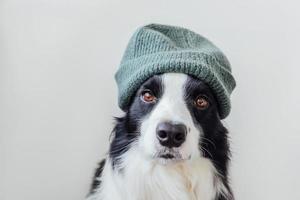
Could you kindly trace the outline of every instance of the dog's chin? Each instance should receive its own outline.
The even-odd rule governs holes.
[[[164,165],[168,165],[180,163],[185,161],[187,159],[179,158],[174,158],[176,157],[172,158],[165,158],[159,157],[155,159],[158,164]]]
[[[161,152],[157,154],[152,158],[159,164],[164,165],[166,165],[175,164],[183,162],[190,159],[191,157],[192,156],[184,157],[181,153],[177,152]]]

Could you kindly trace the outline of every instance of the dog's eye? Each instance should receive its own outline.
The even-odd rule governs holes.
[[[156,97],[155,96],[152,92],[153,91],[148,90],[144,90],[142,93],[141,97],[144,102],[151,103],[156,101]]]
[[[208,108],[209,107],[209,103],[206,96],[202,95],[200,95],[195,99],[194,103],[198,109],[199,108],[200,110],[204,110]]]

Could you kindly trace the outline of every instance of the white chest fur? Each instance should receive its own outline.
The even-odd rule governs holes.
[[[121,171],[113,170],[109,159],[106,163],[101,179],[101,186],[94,195],[89,198],[89,200],[213,200],[218,192],[226,193],[220,180],[217,178],[215,169],[210,160],[202,158],[191,160],[176,164],[163,165],[155,163],[149,159],[149,161],[136,150],[132,149],[123,157],[122,167],[124,168]]]

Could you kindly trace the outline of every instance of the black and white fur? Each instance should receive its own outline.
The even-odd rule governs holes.
[[[124,116],[116,119],[116,123],[113,133],[108,156],[100,162],[100,166],[96,171],[90,194],[87,200],[234,200],[233,195],[229,186],[227,168],[230,154],[226,128],[222,124],[218,112],[218,105],[210,88],[202,81],[182,73],[166,73],[161,75],[156,75],[147,80],[140,88],[132,99]],[[160,145],[156,136],[156,129],[159,123],[166,121],[184,124],[187,128],[187,134],[184,142],[180,147],[170,148]],[[199,110],[194,104],[194,99],[199,95],[206,95],[210,106],[205,110]],[[146,103],[140,98],[144,89],[151,90],[158,100],[154,103]]]

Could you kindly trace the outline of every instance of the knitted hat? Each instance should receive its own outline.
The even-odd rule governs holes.
[[[158,24],[149,24],[138,29],[133,35],[129,42],[126,50],[124,54],[119,68],[115,76],[118,87],[119,95],[119,105],[122,110],[126,110],[131,99],[142,83],[155,74],[170,72],[175,72],[189,74],[205,82],[212,90],[218,102],[219,114],[221,119],[225,118],[230,113],[230,95],[235,87],[235,81],[231,73],[231,67],[225,55],[213,44],[205,38],[194,32],[184,28]]]

